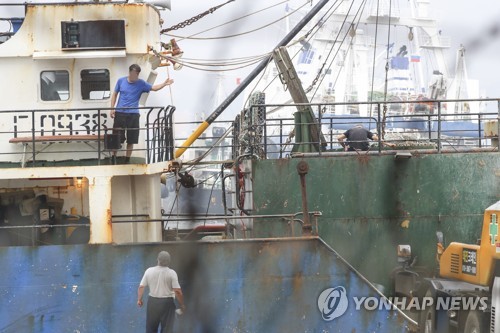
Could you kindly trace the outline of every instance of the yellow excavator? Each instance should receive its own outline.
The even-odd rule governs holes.
[[[437,252],[436,256],[439,267],[439,277],[422,277],[421,271],[413,270],[411,265],[407,265],[399,273],[395,280],[395,290],[397,294],[419,299],[416,303],[421,305],[416,313],[418,319],[420,332],[430,333],[439,332],[478,333],[488,332],[493,333],[500,333],[500,236],[499,232],[500,200],[486,209],[484,213],[481,237],[477,244],[468,244],[452,242],[445,249],[442,232],[437,232]],[[414,261],[411,257],[411,248],[407,245],[398,245],[398,261],[407,263]]]

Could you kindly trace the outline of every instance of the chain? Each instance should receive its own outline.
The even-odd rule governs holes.
[[[228,0],[227,2],[211,8],[202,13],[199,14],[193,17],[175,25],[169,28],[161,30],[160,33],[165,33],[170,31],[175,30],[181,29],[196,22],[205,16],[209,14],[211,14],[218,9],[231,2],[236,1],[234,0]]]
[[[305,91],[306,94],[310,92],[317,83],[320,77],[323,73],[323,70],[326,64],[326,60],[322,65],[318,72],[316,76],[310,85]]]
[[[308,88],[304,89],[306,94],[310,92],[317,83],[323,73],[323,71],[326,65],[329,55],[328,55],[325,60],[318,72],[316,76]],[[332,8],[336,5],[338,1],[335,1],[335,2],[312,28],[308,31],[304,37],[304,40],[308,40],[307,39],[317,25],[319,28],[324,19]],[[330,13],[325,21],[329,19],[333,13],[334,12]],[[334,10],[334,11],[340,7],[338,5]],[[333,50],[333,48],[335,44],[335,42],[332,47]],[[312,0],[311,3],[312,5]],[[352,3],[351,6],[352,8]]]
[[[387,103],[383,103],[383,110],[381,124],[381,131],[380,136],[382,140],[383,140],[385,136],[386,124],[387,114],[388,106],[387,108]],[[384,91],[384,102],[387,101],[387,77],[389,69],[389,63],[390,62],[386,61],[385,69],[386,75],[386,79]],[[380,112],[380,110],[377,111]]]

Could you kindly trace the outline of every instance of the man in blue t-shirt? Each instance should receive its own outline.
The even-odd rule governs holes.
[[[129,76],[118,79],[113,93],[111,97],[111,108],[116,108],[111,110],[110,114],[111,118],[114,118],[113,133],[120,135],[120,141],[122,144],[127,140],[125,163],[129,163],[133,148],[133,145],[138,143],[139,133],[139,119],[140,115],[138,107],[140,98],[142,94],[160,90],[166,86],[173,83],[173,79],[168,79],[160,84],[152,85],[138,77],[141,70],[140,66],[136,64],[132,64],[129,68]],[[113,164],[116,163],[116,151],[113,151],[112,160],[113,158]],[[118,104],[116,102],[118,96]]]

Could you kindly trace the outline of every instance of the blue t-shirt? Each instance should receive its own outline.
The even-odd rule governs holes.
[[[143,93],[147,93],[151,91],[152,85],[141,79],[139,79],[132,83],[129,82],[127,77],[121,77],[117,82],[115,88],[115,92],[119,93],[119,97],[118,102],[116,106],[118,112],[131,113],[139,113],[139,109],[118,109],[121,107],[138,107],[140,98]]]

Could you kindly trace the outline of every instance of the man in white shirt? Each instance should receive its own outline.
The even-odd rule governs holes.
[[[184,301],[182,291],[178,281],[178,277],[176,272],[168,267],[170,263],[170,254],[165,251],[161,251],[158,255],[158,265],[153,267],[148,268],[145,272],[138,289],[138,299],[137,303],[139,307],[143,307],[143,296],[145,287],[149,287],[149,294],[147,306],[146,323],[146,333],[158,333],[158,328],[161,323],[161,333],[172,333],[176,310],[174,300],[176,297],[182,311],[185,311]]]

